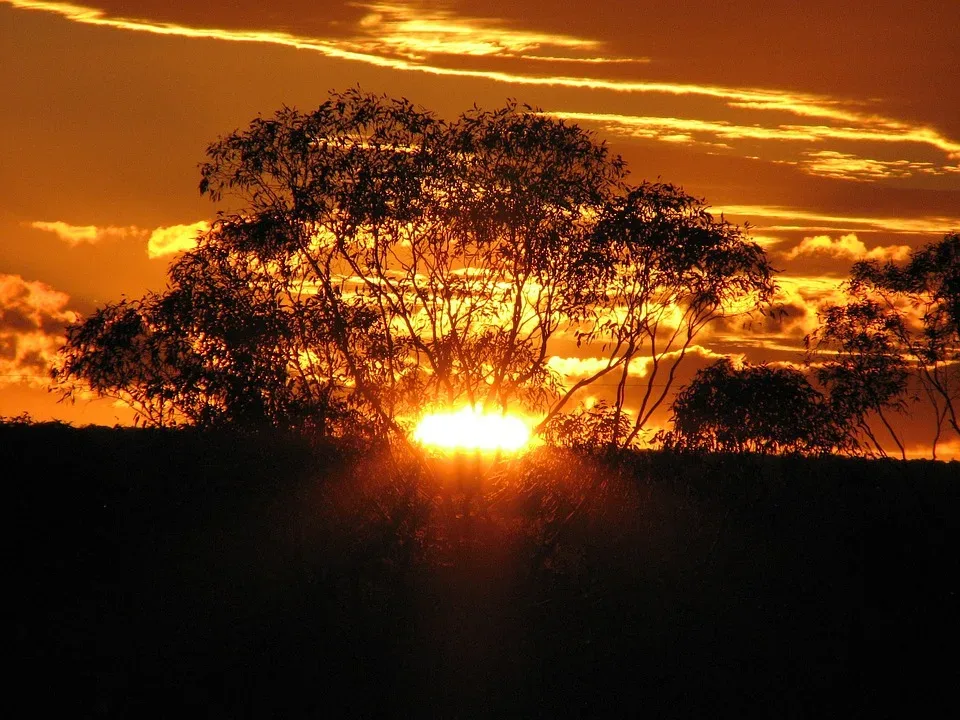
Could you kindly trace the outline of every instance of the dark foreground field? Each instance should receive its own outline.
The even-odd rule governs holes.
[[[957,623],[960,469],[957,464],[637,455],[603,459],[548,452],[498,469],[436,462],[432,478],[417,477],[415,466],[387,460],[376,451],[306,445],[289,439],[42,427],[0,427],[0,462],[8,495],[12,658],[11,699],[25,700],[35,716],[49,706],[79,717],[177,716],[187,709],[207,717],[326,716],[472,717],[669,716],[895,717],[902,706],[917,714],[952,696],[960,679],[951,632]],[[460,490],[474,486],[476,473],[484,472],[483,486],[469,505]]]

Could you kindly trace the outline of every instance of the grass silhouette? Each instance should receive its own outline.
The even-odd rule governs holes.
[[[15,687],[43,687],[31,705],[97,717],[166,716],[192,708],[214,717],[307,715],[481,717],[752,715],[779,717],[886,715],[904,698],[921,707],[956,682],[956,666],[939,662],[955,618],[960,487],[957,463],[633,453],[603,456],[544,449],[478,474],[468,461],[428,475],[413,462],[390,457],[386,451],[276,436],[22,424],[0,426],[0,466],[6,470],[13,566]],[[459,472],[480,487],[450,481]]]

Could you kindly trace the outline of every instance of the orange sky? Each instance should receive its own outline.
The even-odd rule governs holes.
[[[960,3],[953,1],[903,3],[767,2],[604,2],[586,14],[581,3],[531,2],[255,2],[251,0],[184,3],[90,0],[90,4],[0,0],[0,234],[0,416],[30,410],[37,418],[58,417],[77,422],[126,422],[130,415],[108,403],[59,405],[47,391],[46,367],[61,339],[63,323],[106,302],[163,287],[167,263],[216,211],[197,191],[198,169],[206,143],[286,104],[307,110],[321,103],[329,90],[360,85],[364,90],[404,97],[451,118],[470,106],[499,107],[509,96],[594,130],[628,160],[634,181],[659,178],[682,185],[739,223],[749,220],[779,269],[792,315],[783,323],[714,329],[684,376],[717,354],[743,355],[750,361],[800,361],[799,340],[815,321],[816,303],[831,296],[854,260],[864,256],[893,258],[960,227],[960,49]],[[913,440],[924,443],[930,432],[921,416],[905,422]]]

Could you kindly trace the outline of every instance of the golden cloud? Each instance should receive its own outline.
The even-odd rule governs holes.
[[[841,281],[836,278],[824,275],[809,276],[799,275],[782,275],[777,278],[778,286],[775,302],[779,305],[790,308],[785,330],[787,335],[805,335],[815,331],[819,322],[817,314],[821,307],[828,304],[840,304],[846,300]]]
[[[947,439],[941,439],[937,444],[937,458],[941,460],[952,460],[956,461],[960,460],[960,439],[949,438]],[[931,456],[931,445],[929,440],[917,442],[907,442],[905,450],[907,459],[929,459]],[[916,427],[912,424],[907,427]]]
[[[279,45],[318,52],[326,56],[402,71],[420,72],[437,76],[477,78],[516,85],[557,87],[714,98],[733,108],[782,113],[828,121],[844,125],[780,125],[770,128],[717,122],[655,118],[579,113],[574,116],[655,132],[670,141],[688,141],[693,131],[723,137],[805,140],[824,139],[865,140],[895,143],[919,143],[937,148],[951,158],[960,160],[960,143],[933,129],[854,109],[856,103],[822,95],[790,91],[681,83],[640,81],[586,76],[536,74],[444,65],[420,60],[429,54],[454,55],[458,58],[495,55],[550,59],[530,52],[544,46],[569,50],[594,50],[600,45],[593,40],[515,30],[494,21],[465,18],[438,11],[424,15],[395,4],[369,5],[371,10],[357,28],[357,36],[345,40],[308,37],[277,31],[192,27],[140,18],[114,17],[99,9],[66,3],[26,0],[0,0],[18,8],[56,13],[78,23],[162,35]],[[662,131],[664,120],[690,124],[687,130]],[[593,57],[592,62],[624,59]]]
[[[787,259],[795,259],[801,256],[807,256],[818,255],[851,261],[864,259],[886,261],[901,261],[906,259],[912,249],[907,245],[879,246],[868,250],[863,242],[854,233],[841,236],[834,240],[828,235],[821,235],[804,238],[801,243],[784,254]]]
[[[148,256],[153,259],[174,254],[192,249],[196,246],[197,236],[206,232],[210,229],[210,224],[205,221],[199,221],[191,224],[184,224],[157,228],[151,232],[147,246]]]
[[[571,357],[553,356],[548,359],[547,365],[550,369],[567,378],[576,379],[589,377],[609,367],[608,359],[596,357]],[[645,374],[645,368],[638,362],[631,365],[630,375],[640,377]]]
[[[360,21],[358,30],[365,39],[353,42],[357,47],[369,52],[379,52],[421,61],[432,55],[445,55],[494,57],[507,57],[560,62],[587,62],[594,63],[647,61],[641,58],[612,58],[596,56],[541,54],[542,48],[552,48],[556,50],[595,53],[603,45],[599,41],[560,34],[551,34],[508,28],[497,20],[459,16],[448,10],[388,3],[361,5],[368,12]]]
[[[773,310],[761,316],[752,316],[745,321],[739,318],[725,318],[707,328],[704,340],[742,348],[753,347],[766,353],[803,353],[802,338],[815,330],[819,324],[818,311],[824,304],[837,304],[845,301],[841,279],[825,275],[780,274],[777,278],[777,290],[773,299]]]
[[[750,240],[758,245],[765,250],[770,249],[784,242],[783,238],[761,235],[751,235]]]
[[[812,143],[831,140],[916,144],[928,145],[946,153],[950,157],[960,157],[960,144],[944,137],[931,129],[915,127],[892,121],[878,121],[874,118],[853,116],[858,126],[842,126],[781,124],[769,126],[736,124],[730,122],[658,116],[639,116],[607,113],[555,111],[545,113],[555,118],[600,124],[606,132],[630,137],[654,139],[671,142],[697,142],[707,145],[716,145],[731,140],[753,140]],[[846,167],[854,166],[855,156],[827,152],[827,155],[809,154],[813,158],[839,166],[846,157]],[[922,168],[933,175],[956,171],[952,166],[937,166],[932,163],[916,163],[905,161],[911,167]],[[868,163],[861,166],[862,171],[870,167]],[[755,107],[736,103],[730,103],[738,106]],[[763,105],[769,110],[773,105]]]
[[[73,247],[83,243],[95,244],[108,239],[147,238],[147,254],[152,259],[167,256],[191,249],[196,246],[196,236],[210,230],[210,224],[206,221],[200,221],[190,224],[181,224],[157,228],[152,230],[132,226],[122,227],[111,226],[101,227],[93,225],[79,226],[60,221],[37,221],[30,223],[30,227],[55,234],[62,240]]]
[[[812,175],[864,182],[873,182],[887,179],[908,178],[918,174],[941,176],[951,173],[960,172],[960,168],[951,166],[939,166],[934,163],[925,161],[913,161],[904,159],[888,161],[866,158],[847,153],[827,150],[804,153],[805,159],[798,163],[802,169]]]
[[[766,363],[769,367],[781,369],[792,370],[807,374],[810,372],[810,367],[802,362],[794,362],[786,360],[774,360]]]
[[[130,237],[144,236],[145,232],[134,226],[124,227],[100,227],[92,225],[79,226],[60,221],[36,221],[30,223],[30,227],[43,231],[54,233],[62,240],[72,247],[85,243],[94,244],[107,239],[120,239]]]
[[[931,216],[918,218],[876,217],[866,217],[835,215],[798,209],[764,205],[724,205],[712,208],[713,212],[752,218],[772,218],[784,220],[793,220],[792,224],[756,224],[760,229],[778,231],[807,230],[817,230],[859,232],[882,232],[912,234],[945,235],[960,226],[960,217]]]
[[[46,387],[49,383],[49,370],[58,350],[64,344],[64,328],[77,319],[77,315],[66,307],[70,297],[41,282],[27,281],[18,275],[0,274],[0,386],[19,383],[37,387]]]
[[[569,379],[575,380],[591,376],[608,367],[608,359],[597,357],[573,357],[551,356],[547,364],[550,369]],[[736,363],[741,363],[744,357],[740,354],[730,354],[718,353],[706,347],[695,344],[686,349],[685,357],[712,360],[730,358]],[[629,370],[629,377],[643,378],[648,375],[653,362],[647,357],[640,356],[632,361]],[[669,363],[679,358],[682,350],[675,350],[663,354],[661,361],[665,363]],[[587,387],[593,387],[602,386],[607,383],[602,382]]]
[[[667,370],[680,356],[681,350],[668,352],[661,356],[660,374],[650,377],[652,363],[649,357],[638,357],[630,366],[629,378],[638,379],[626,384],[626,401],[623,408],[627,415],[635,418],[648,386],[653,390],[652,398],[647,398],[647,410],[651,410],[653,404],[658,405],[646,420],[641,436],[641,441],[651,440],[656,431],[667,427],[670,410],[670,395],[689,381],[697,370],[721,359],[729,359],[737,367],[741,367],[746,357],[742,352],[722,353],[700,345],[691,345],[684,354],[684,359],[675,372]],[[607,365],[607,360],[597,357],[562,357],[554,356],[548,360],[549,366],[566,377],[568,386],[572,386],[577,380],[593,375]],[[614,402],[620,374],[615,372],[581,389],[575,396],[574,404],[586,408],[592,407],[599,401]],[[668,392],[663,403],[656,403],[655,398],[664,392]]]

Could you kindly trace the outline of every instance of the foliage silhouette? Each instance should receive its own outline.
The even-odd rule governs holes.
[[[674,430],[660,434],[664,447],[669,450],[774,454],[792,453],[823,454],[842,446],[844,437],[830,405],[798,369],[745,364],[737,369],[729,359],[723,359],[698,372],[690,384],[678,393],[672,406]]]
[[[224,206],[214,227],[172,265],[168,291],[110,305],[71,328],[55,375],[67,397],[84,387],[128,400],[145,423],[312,425],[322,435],[361,429],[373,435],[400,434],[429,406],[480,405],[488,409],[521,407],[545,416],[540,431],[586,386],[609,373],[620,373],[615,413],[623,416],[630,363],[649,363],[637,416],[615,424],[611,444],[632,443],[668,394],[678,364],[705,325],[725,315],[747,311],[769,300],[774,286],[766,256],[737,228],[708,214],[702,202],[665,183],[627,186],[625,165],[587,132],[512,102],[496,111],[471,110],[449,123],[407,102],[351,91],[336,93],[311,114],[285,108],[211,144],[201,171],[200,191]],[[575,338],[584,351],[601,356],[600,370],[571,384],[548,362],[562,338]]]
[[[899,449],[902,458],[906,456],[903,442],[887,417],[887,411],[900,411],[906,408],[905,396],[908,386],[909,373],[907,360],[901,354],[898,339],[903,333],[903,318],[887,311],[878,303],[869,299],[840,306],[828,306],[821,311],[815,346],[809,346],[808,362],[816,364],[815,376],[829,394],[831,404],[844,430],[851,449],[858,448],[883,456],[887,455],[871,424],[872,418],[879,420]],[[863,449],[861,437],[865,435],[870,445]],[[828,347],[832,352],[824,354]]]
[[[702,329],[723,316],[752,310],[769,300],[773,291],[772,271],[760,246],[749,242],[739,229],[712,217],[702,202],[671,185],[644,183],[609,201],[591,234],[585,272],[595,281],[581,286],[591,322],[576,332],[580,342],[601,340],[609,349],[604,367],[587,381],[610,372],[617,376],[611,444],[630,446],[671,392],[678,367]],[[645,364],[645,379],[635,416],[620,432],[631,368],[633,362]]]
[[[570,412],[555,415],[543,428],[543,437],[546,443],[553,447],[570,449],[588,453],[594,453],[618,445],[621,438],[627,437],[632,429],[628,417],[621,411],[603,401],[599,401],[590,407],[582,405]]]
[[[864,261],[854,264],[846,289],[851,300],[845,305],[826,307],[821,314],[821,328],[807,340],[813,358],[824,358],[817,373],[857,428],[861,430],[878,453],[885,454],[868,422],[870,412],[884,425],[904,456],[904,446],[883,410],[908,411],[911,404],[925,396],[935,418],[931,448],[934,459],[945,427],[960,436],[957,408],[960,397],[960,287],[960,235],[954,233],[911,253],[905,265]]]

